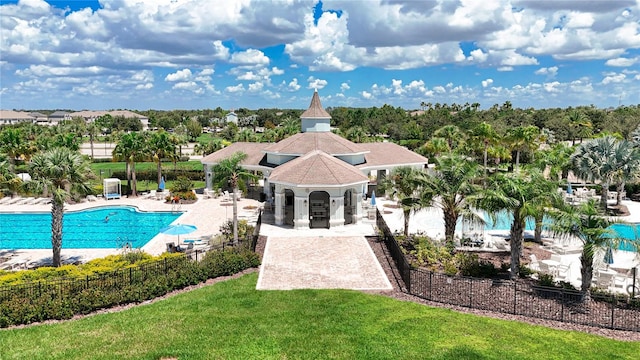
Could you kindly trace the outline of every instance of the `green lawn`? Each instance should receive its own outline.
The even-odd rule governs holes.
[[[125,172],[125,162],[104,162],[102,163],[91,163],[90,166],[93,172],[98,177],[92,181],[92,185],[102,185],[102,179],[109,177],[112,172],[116,171]],[[181,162],[177,162],[175,166],[178,170],[202,170],[203,166],[199,160],[190,160],[192,161]],[[154,190],[158,188],[157,180],[138,180],[137,191],[145,191]],[[150,171],[155,174],[157,170],[157,164],[153,162],[140,162],[136,164],[136,172]],[[162,165],[163,171],[169,170],[173,170],[174,166],[173,162],[163,162]],[[201,188],[205,186],[204,180],[202,181],[194,181],[194,188]],[[169,189],[173,186],[173,181],[167,181],[166,188]]]
[[[556,330],[543,327],[470,315],[353,291],[333,290],[255,291],[257,273],[175,296],[150,305],[140,306],[118,313],[98,315],[53,325],[41,325],[20,329],[0,330],[0,359],[158,359],[162,358],[195,359],[492,359],[634,359],[640,354],[640,343],[621,342],[582,333]]]

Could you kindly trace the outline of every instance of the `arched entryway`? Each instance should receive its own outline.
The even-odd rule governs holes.
[[[285,193],[284,216],[284,224],[294,226],[294,219],[295,209],[294,200],[295,196],[293,191],[289,189],[285,189]]]
[[[329,228],[330,212],[330,205],[329,201],[330,197],[328,193],[324,191],[314,191],[309,194],[309,224],[310,228]]]
[[[344,223],[345,225],[354,223],[353,222],[353,215],[356,211],[355,209],[355,205],[353,202],[353,193],[351,189],[345,191],[344,196]]]

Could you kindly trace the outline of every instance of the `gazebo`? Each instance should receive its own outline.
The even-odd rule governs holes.
[[[121,180],[116,178],[107,178],[103,180],[103,195],[106,200],[113,199],[117,199],[121,198]]]

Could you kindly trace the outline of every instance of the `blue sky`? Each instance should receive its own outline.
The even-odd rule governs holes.
[[[640,104],[640,0],[573,1],[499,0],[442,0],[434,1],[368,0],[317,1],[291,0],[140,0],[56,1],[30,0],[10,1],[0,0],[0,109],[135,109],[274,108],[307,108],[314,88],[319,91],[324,106],[380,107],[386,104],[417,110],[421,103],[480,103],[482,109],[509,101],[515,106],[541,108],[592,105],[603,107]]]

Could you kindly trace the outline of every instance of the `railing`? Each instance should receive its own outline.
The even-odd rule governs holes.
[[[253,234],[252,235],[250,246],[251,251],[255,251],[256,250],[257,242],[258,241],[261,227],[262,217],[262,210],[260,210],[258,216],[254,230]]]
[[[557,321],[606,328],[640,332],[640,300],[612,295],[592,294],[592,301],[583,301],[584,294],[579,291],[564,289],[538,286],[526,281],[519,281],[452,276],[420,269],[412,269],[395,238],[378,212],[377,217],[378,228],[382,231],[384,240],[409,294],[431,301],[471,308]]]

